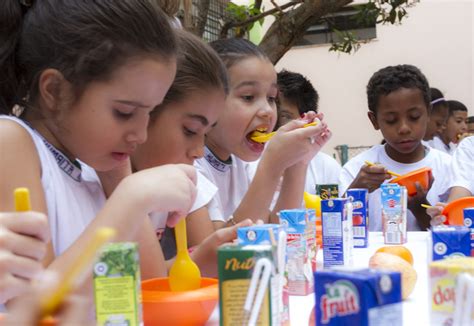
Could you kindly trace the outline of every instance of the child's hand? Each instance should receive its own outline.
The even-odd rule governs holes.
[[[366,164],[361,167],[359,172],[349,187],[350,188],[366,188],[370,192],[372,192],[379,188],[382,183],[386,180],[390,179],[391,177],[386,168],[380,165],[376,164],[370,166]]]
[[[168,227],[174,227],[181,217],[186,216],[191,208],[196,196],[196,172],[194,167],[186,164],[182,164],[170,165],[172,164],[148,169],[135,173],[124,180],[120,186],[122,193],[122,197],[126,200],[130,200],[136,208],[146,214],[153,212],[169,212],[169,217],[167,223]]]
[[[37,277],[44,270],[41,262],[47,251],[47,244],[50,239],[49,226],[45,215],[37,212],[12,212],[10,213],[0,213],[0,303],[4,303],[12,298],[22,294],[30,288],[30,282]]]
[[[444,209],[447,204],[446,203],[442,203],[438,202],[435,206],[432,206],[426,210],[426,212],[431,218],[431,222],[429,223],[433,226],[442,225],[446,220],[446,216],[442,215],[442,213]]]
[[[311,126],[302,128],[305,124],[312,122],[317,116],[314,112],[306,114],[307,119],[297,120],[291,121],[280,128],[272,139],[268,144],[263,156],[261,160],[268,159],[276,170],[281,171],[297,163],[301,162],[308,163],[314,156],[321,149],[331,136],[331,133],[324,122],[322,121],[315,126]]]
[[[422,204],[427,204],[426,196],[430,189],[434,181],[434,178],[430,170],[429,175],[429,184],[427,189],[424,189],[419,182],[415,182],[415,186],[417,191],[415,195],[411,196],[408,197],[407,206],[407,208],[411,210],[414,214],[414,211],[419,211]]]
[[[225,227],[217,230],[205,239],[203,241],[191,254],[192,258],[200,268],[202,275],[210,277],[217,277],[217,251],[218,247],[226,243],[231,243],[237,236],[237,228],[254,225],[251,219],[247,219],[229,227]]]

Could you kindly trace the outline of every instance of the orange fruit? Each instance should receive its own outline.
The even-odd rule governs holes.
[[[385,246],[380,248],[375,252],[377,253],[381,252],[390,254],[398,256],[406,261],[411,265],[413,266],[414,261],[413,256],[409,249],[403,246],[399,245],[395,246]]]

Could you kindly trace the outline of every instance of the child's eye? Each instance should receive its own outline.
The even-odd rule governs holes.
[[[195,131],[193,131],[186,127],[183,127],[184,133],[185,135],[189,136],[193,136],[197,134]]]
[[[114,114],[117,118],[125,120],[129,119],[133,116],[133,112],[123,112],[119,110],[114,110]]]
[[[254,96],[252,95],[243,95],[242,98],[243,100],[249,102],[253,100],[254,98]]]
[[[421,117],[419,116],[412,116],[409,118],[413,121],[415,121],[419,119]]]
[[[398,121],[394,120],[385,120],[385,123],[389,125],[392,125],[396,123]]]
[[[274,97],[270,96],[269,98],[268,96],[268,101],[271,103],[275,103],[277,99],[278,98]]]

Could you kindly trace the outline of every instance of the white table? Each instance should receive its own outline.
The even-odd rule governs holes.
[[[404,325],[429,325],[429,316],[428,269],[427,265],[428,261],[428,232],[408,232],[408,242],[404,245],[412,252],[414,259],[414,267],[417,272],[418,276],[417,282],[413,291],[407,300],[403,301],[403,317]],[[315,303],[314,293],[307,296],[290,296],[290,316],[291,324],[300,326],[308,325],[309,315]],[[359,249],[354,247],[353,252],[354,267],[359,267],[364,268],[368,267],[368,261],[378,248],[384,246],[383,238],[381,232],[371,232],[369,240],[369,248]],[[206,325],[219,325],[219,316],[218,307],[217,306]],[[322,266],[323,256],[322,250],[319,250],[317,255],[318,267]]]

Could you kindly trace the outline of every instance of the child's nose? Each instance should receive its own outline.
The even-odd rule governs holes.
[[[402,121],[399,128],[399,134],[405,134],[410,133],[411,129],[409,125],[406,121]]]
[[[198,141],[195,144],[194,143],[192,148],[189,152],[188,156],[193,160],[195,160],[203,157],[204,155],[204,137],[203,139]]]
[[[265,118],[271,117],[275,114],[275,110],[273,106],[270,103],[266,102],[262,104],[262,105],[258,112],[261,117],[267,117]]]

